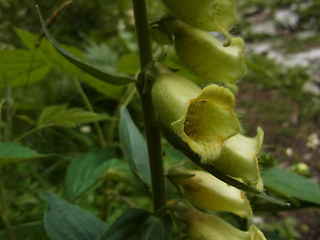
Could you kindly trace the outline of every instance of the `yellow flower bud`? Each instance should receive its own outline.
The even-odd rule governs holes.
[[[182,63],[191,71],[203,79],[203,81],[217,83],[233,83],[244,76],[247,70],[242,52],[244,48],[244,43],[242,39],[237,37],[232,39],[231,45],[226,47],[210,33],[189,26],[179,21],[174,21],[172,26],[168,26],[174,35],[174,44],[176,53]]]
[[[186,211],[182,212],[177,212],[176,217],[187,224],[190,234],[190,240],[266,240],[262,232],[255,227],[251,227],[249,231],[241,231],[219,217],[214,215],[204,213],[197,210],[191,206],[187,206],[190,208]]]
[[[233,0],[173,0],[161,0],[168,8],[174,16],[192,26],[206,31],[215,31],[222,32],[229,31],[232,27],[237,21],[237,17],[235,5]]]
[[[262,129],[258,127],[256,137],[251,138],[238,134],[230,138],[223,143],[222,152],[219,158],[211,163],[219,170],[229,176],[237,178],[241,178],[246,183],[251,185],[255,185],[258,190],[262,191],[263,185],[260,175],[258,163],[257,156],[260,151],[262,146],[264,133]]]
[[[242,217],[249,217],[252,215],[252,211],[249,202],[246,198],[243,191],[229,185],[218,179],[209,173],[202,171],[190,171],[179,169],[175,169],[172,173],[172,180],[177,184],[181,185],[187,198],[195,207],[207,210],[218,211],[224,211],[231,212],[238,215]],[[194,174],[194,177],[175,177],[175,173],[178,174],[184,173],[189,174]]]
[[[220,156],[222,146],[224,141],[240,132],[240,126],[237,118],[233,111],[235,102],[233,94],[227,89],[213,84],[206,87],[202,90],[196,85],[184,77],[177,75],[162,66],[161,70],[154,83],[152,89],[152,96],[155,109],[160,121],[164,126],[169,128],[179,136],[182,140],[188,144],[190,148],[200,156],[202,162],[207,162]]]

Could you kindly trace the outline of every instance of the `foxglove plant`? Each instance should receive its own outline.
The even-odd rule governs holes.
[[[171,72],[158,64],[154,64],[158,73],[153,76],[152,99],[158,119],[166,130],[174,134],[199,156],[200,163],[210,165],[222,173],[254,187],[259,192],[263,192],[263,183],[260,177],[257,155],[260,151],[263,139],[263,131],[259,129],[256,138],[249,138],[240,134],[241,128],[233,111],[235,100],[231,91],[224,87],[211,84],[207,86],[202,90],[185,78]],[[163,24],[166,29],[166,33],[172,34],[173,38],[175,51],[182,63],[206,82],[228,84],[233,84],[246,73],[246,67],[242,53],[244,46],[242,38],[232,38],[226,31],[236,22],[227,20],[236,19],[233,9],[226,10],[224,3],[231,3],[234,8],[234,1],[206,1],[202,4],[196,1],[163,0],[171,12],[179,20],[163,20]],[[170,177],[175,184],[181,185],[189,201],[195,206],[202,209],[220,211],[229,211],[244,217],[250,217],[252,212],[249,204],[240,190],[232,189],[226,184],[220,183],[217,179],[209,177],[207,173],[194,171],[186,172],[195,176],[191,177]],[[180,220],[188,225],[191,239],[265,239],[262,233],[253,226],[249,232],[243,232],[233,227],[217,216],[209,215],[205,216],[186,203],[188,210],[176,214]],[[228,43],[224,45],[205,30],[225,32],[228,37]],[[218,25],[215,15],[219,11],[219,21]],[[204,19],[211,19],[205,23]]]
[[[167,68],[164,64],[153,60],[152,51],[146,12],[145,0],[132,0],[140,55],[140,72],[137,79],[122,75],[115,75],[96,69],[70,54],[54,41],[44,26],[45,34],[63,56],[78,67],[95,77],[114,85],[121,85],[135,83],[140,96],[145,126],[151,181],[149,176],[142,179],[147,187],[151,188],[153,204],[153,215],[140,210],[134,210],[119,218],[100,239],[119,239],[115,228],[125,226],[126,221],[131,223],[130,230],[135,231],[136,220],[141,218],[141,225],[149,229],[142,233],[145,239],[169,239],[170,231],[166,230],[171,222],[167,217],[168,212],[175,221],[185,223],[188,227],[190,239],[201,240],[264,240],[265,236],[254,226],[248,227],[249,231],[243,231],[231,225],[215,212],[229,212],[244,218],[251,218],[252,210],[243,190],[258,194],[263,193],[263,184],[260,175],[257,157],[261,149],[263,140],[263,130],[258,128],[257,137],[251,138],[241,135],[241,127],[234,110],[235,98],[232,92],[225,86],[234,84],[247,72],[243,55],[244,41],[238,37],[232,37],[228,32],[237,21],[234,0],[162,0],[174,17],[166,17],[158,22],[162,29],[173,38],[175,51],[182,63],[209,85],[203,88],[176,72]],[[182,190],[181,199],[167,201],[166,188],[161,146],[161,128],[166,135],[168,141],[185,153],[194,162],[209,172],[174,167],[169,172],[168,179]],[[208,31],[218,31],[227,35],[228,41],[225,45],[218,40]],[[120,123],[123,138],[130,139],[129,134]],[[154,238],[150,238],[150,233],[157,233],[159,228],[164,233]],[[138,166],[133,164],[133,171],[139,175]],[[131,156],[136,149],[129,149],[126,155]],[[119,236],[129,236],[126,228]],[[143,157],[143,153],[137,151],[138,158]]]

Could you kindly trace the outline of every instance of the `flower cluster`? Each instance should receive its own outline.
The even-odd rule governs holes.
[[[152,100],[160,123],[166,130],[173,133],[199,157],[201,164],[210,165],[221,173],[242,183],[250,186],[261,192],[263,191],[263,183],[260,176],[257,156],[260,152],[263,140],[263,130],[258,128],[256,137],[250,138],[241,134],[241,127],[234,111],[235,103],[234,94],[226,86],[234,85],[236,81],[244,76],[246,72],[246,67],[243,55],[244,43],[240,37],[232,37],[228,32],[237,21],[234,0],[162,0],[173,17],[168,18],[163,20],[162,26],[172,37],[176,53],[182,64],[209,84],[202,89],[195,83],[172,71],[160,63],[155,63],[156,73],[152,89]],[[265,239],[262,233],[253,226],[247,231],[242,231],[232,226],[220,217],[210,214],[205,214],[194,208],[219,212],[224,211],[233,213],[241,217],[249,218],[253,213],[244,192],[223,182],[206,172],[202,171],[192,171],[180,168],[174,168],[170,173],[171,180],[176,184],[181,186],[186,197],[191,204],[183,204],[188,210],[176,215],[189,226],[191,239]],[[214,37],[210,31],[222,32],[227,38],[227,42],[223,43]],[[181,178],[181,174],[190,176]]]

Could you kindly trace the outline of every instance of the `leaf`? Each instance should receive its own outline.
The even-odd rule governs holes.
[[[137,209],[129,209],[118,218],[101,237],[100,240],[129,240],[129,236],[131,236],[148,218],[152,214],[148,212],[143,210]]]
[[[61,55],[65,57],[68,61],[76,66],[85,72],[96,78],[114,85],[123,85],[128,83],[135,82],[134,78],[131,77],[126,75],[115,75],[99,69],[87,63],[86,63],[79,58],[78,58],[66,50],[53,38],[46,28],[39,9],[38,5],[36,5],[36,7],[37,13],[41,22],[42,27],[45,34],[48,39],[54,46]]]
[[[108,226],[90,213],[82,209],[75,205],[73,205],[62,199],[52,193],[43,193],[48,203],[48,207],[44,215],[44,226],[47,233],[52,240],[96,240],[100,238],[103,233],[107,230]]]
[[[120,119],[119,134],[121,147],[125,157],[129,164],[134,174],[137,176],[148,186],[151,184],[149,162],[148,154],[147,145],[143,137],[135,125],[130,116],[126,108],[122,106],[121,110]]]
[[[170,234],[171,230],[171,219],[167,216],[162,218],[153,216],[150,212],[138,209],[129,209],[118,218],[103,235],[99,240],[165,240],[169,239]]]
[[[111,149],[106,150],[98,150],[89,152],[85,154],[78,155],[72,159],[71,163],[68,168],[67,171],[64,184],[65,188],[65,193],[68,200],[72,201],[76,198],[82,194],[89,188],[95,184],[97,187],[98,180],[108,168],[115,167],[117,163],[113,157],[115,157],[115,152]],[[91,188],[92,191],[95,188]]]
[[[1,88],[8,84],[12,87],[22,86],[28,84],[37,82],[41,80],[49,73],[52,68],[46,62],[39,58],[34,54],[30,51],[26,50],[20,50],[16,49],[14,50],[6,50],[0,51],[0,88]]]
[[[50,126],[71,127],[75,127],[81,124],[90,122],[114,119],[108,115],[104,114],[98,114],[93,112],[85,111],[79,108],[75,108],[67,109],[67,105],[65,104],[63,105],[53,106],[45,108],[42,112],[38,120],[38,127],[40,128]]]
[[[17,115],[16,117],[19,119],[24,121],[30,124],[31,125],[36,125],[36,122],[28,116],[26,115]]]
[[[295,198],[318,204],[320,204],[320,187],[316,184],[301,176],[283,169],[277,168],[268,168],[262,172],[262,176],[265,187],[270,189],[278,194],[288,198]]]
[[[160,217],[150,216],[147,223],[142,226],[141,229],[141,234],[137,235],[140,236],[134,239],[153,240],[165,240],[169,239],[171,231],[172,224],[171,220],[169,216],[165,216],[161,218]]]
[[[24,240],[31,236],[33,236],[40,233],[44,233],[44,230],[42,222],[31,222],[33,223],[29,223],[23,224],[13,227],[13,230],[15,237],[16,240]],[[10,238],[8,236],[6,231],[3,231],[3,233],[0,232],[0,240],[10,240]]]
[[[7,164],[19,162],[24,161],[31,160],[47,156],[50,156],[48,155],[41,154],[29,148],[23,146],[17,143],[11,142],[5,142],[0,144],[0,164]]]
[[[103,81],[97,79],[85,73],[78,68],[63,57],[54,47],[47,39],[42,39],[40,47],[36,51],[36,56],[51,67],[63,72],[71,78],[77,77],[80,81],[84,82],[88,85],[93,88],[97,91],[112,99],[117,100],[120,98],[123,90],[123,86],[117,86],[109,84]],[[30,52],[35,51],[35,45],[39,37],[21,29],[15,29],[18,36],[25,46],[28,47]],[[68,46],[63,46],[74,55],[80,58],[82,57],[82,52],[76,48]]]
[[[126,54],[122,56],[121,57],[117,66],[117,72],[120,72],[132,75],[134,75],[139,71],[140,67],[139,60],[139,56],[135,54]]]
[[[82,74],[77,76],[79,79],[81,81],[93,88],[100,93],[110,98],[115,100],[119,100],[123,93],[123,86],[117,86],[109,84],[93,77],[87,74]]]

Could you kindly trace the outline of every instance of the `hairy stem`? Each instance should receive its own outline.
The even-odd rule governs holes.
[[[155,113],[153,103],[152,105],[151,91],[143,91],[144,87],[146,84],[147,79],[143,73],[147,66],[152,65],[152,58],[151,45],[147,20],[145,0],[132,0],[133,3],[135,20],[137,37],[138,39],[141,73],[139,76],[137,88],[139,92],[142,105],[148,150],[152,187],[153,207],[155,212],[165,205],[166,201],[165,196],[165,186],[163,164],[162,158],[161,141],[160,129],[155,120]]]

